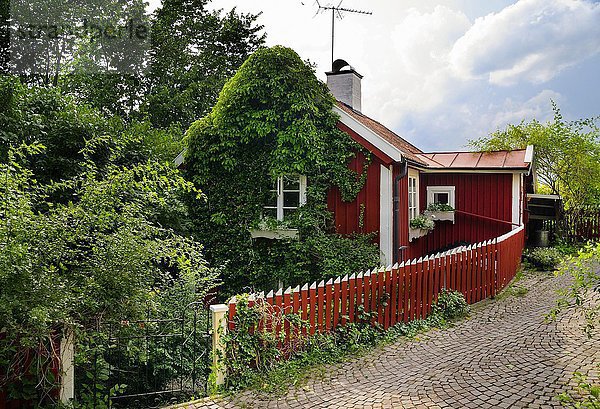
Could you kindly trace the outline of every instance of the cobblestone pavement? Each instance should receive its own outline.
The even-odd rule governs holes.
[[[571,309],[562,314],[557,322],[548,324],[544,320],[544,315],[556,304],[556,289],[567,284],[569,278],[529,273],[518,285],[526,287],[530,291],[523,297],[512,296],[483,302],[473,307],[470,319],[461,322],[449,329],[431,332],[414,341],[401,340],[344,363],[327,367],[325,376],[314,376],[281,397],[263,397],[247,391],[226,399],[220,398],[182,405],[186,409],[215,408],[520,408],[545,408],[560,407],[555,395],[568,388],[572,373],[577,370],[589,373],[594,380],[599,378],[594,362],[600,362],[600,344],[598,337],[588,340],[581,331],[581,313]]]

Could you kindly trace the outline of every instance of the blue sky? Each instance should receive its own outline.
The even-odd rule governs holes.
[[[420,0],[343,0],[343,7],[370,10],[373,16],[347,15],[336,23],[335,58],[343,58],[363,75],[363,112],[381,122],[426,151],[456,150],[464,148],[468,139],[478,138],[507,125],[534,118],[545,121],[551,118],[551,98],[558,103],[565,118],[572,119],[600,115],[600,3],[589,0],[450,0],[442,1]],[[317,7],[313,0],[213,0],[210,7],[228,9],[235,7],[244,12],[263,13],[259,21],[264,25],[269,45],[281,44],[295,49],[301,57],[316,64],[319,78],[330,68],[331,14],[315,14]]]

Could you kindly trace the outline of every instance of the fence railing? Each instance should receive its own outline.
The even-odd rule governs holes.
[[[573,209],[566,212],[562,221],[562,234],[566,239],[571,241],[594,240],[600,239],[600,208],[586,208],[582,209]]]
[[[468,246],[458,248],[430,257],[415,259],[408,262],[355,275],[346,276],[287,289],[253,296],[254,302],[263,302],[270,306],[269,322],[261,323],[259,330],[275,331],[279,336],[284,331],[282,347],[293,345],[299,334],[282,317],[288,314],[296,314],[309,325],[301,330],[304,335],[331,331],[340,326],[359,321],[359,316],[366,312],[373,316],[373,320],[386,329],[397,323],[426,318],[431,312],[433,303],[441,289],[455,290],[464,294],[466,301],[471,304],[493,296],[513,279],[519,267],[524,243],[524,227],[522,226],[498,238]],[[228,306],[228,330],[235,330],[236,301],[234,296]]]

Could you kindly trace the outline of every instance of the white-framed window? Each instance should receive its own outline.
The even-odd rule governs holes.
[[[455,186],[427,186],[427,205],[434,204],[445,204],[449,205],[454,208],[456,208],[455,203]]]
[[[307,181],[306,176],[296,175],[284,175],[277,178],[272,187],[267,203],[264,207],[264,216],[273,217],[280,221],[306,203],[306,189]]]
[[[408,181],[408,203],[409,217],[409,221],[413,219],[418,216],[419,212],[418,205],[418,181],[417,177],[413,177],[409,176]]]

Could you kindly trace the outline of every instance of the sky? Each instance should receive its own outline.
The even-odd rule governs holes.
[[[578,119],[600,115],[600,0],[445,0],[343,0],[341,7],[372,11],[371,16],[348,13],[336,21],[334,59],[343,58],[362,75],[362,112],[377,120],[425,151],[465,150],[467,142],[524,120],[536,119],[544,122],[552,118],[551,99],[557,103],[565,119]],[[312,0],[212,0],[211,8],[228,10],[235,6],[239,12],[262,13],[258,21],[265,26],[267,45],[284,45],[292,48],[304,59],[316,64],[317,77],[325,81],[324,72],[331,68],[331,12],[317,14],[317,3]],[[326,0],[320,0],[321,5],[332,5]]]

